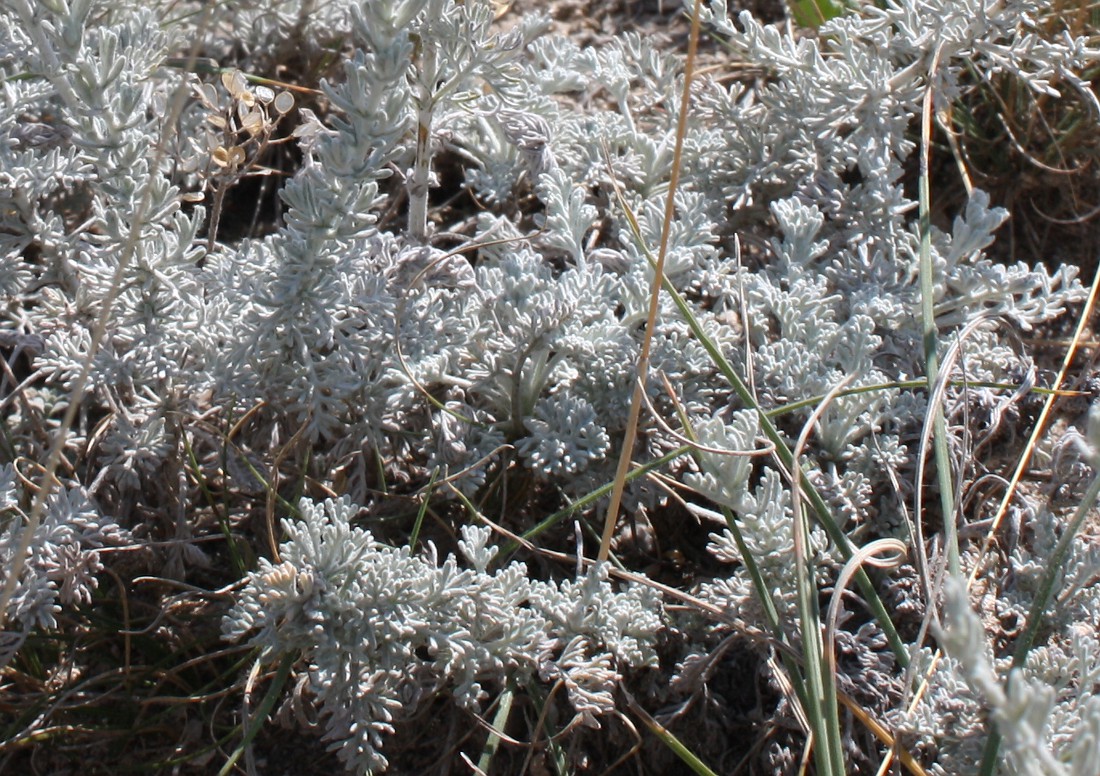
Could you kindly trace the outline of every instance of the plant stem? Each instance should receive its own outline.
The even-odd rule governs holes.
[[[414,165],[408,188],[409,204],[408,227],[408,237],[414,244],[424,244],[427,240],[427,221],[428,199],[431,168],[431,131],[435,101],[434,88],[438,67],[438,53],[435,47],[420,40],[417,45],[418,67],[417,101],[418,105],[416,147]]]

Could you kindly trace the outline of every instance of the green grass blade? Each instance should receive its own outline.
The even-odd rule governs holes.
[[[931,207],[930,178],[931,126],[934,74],[938,66],[940,53],[937,48],[930,69],[930,82],[925,92],[921,126],[920,173],[918,198],[920,239],[919,260],[919,277],[924,354],[930,401],[939,375],[938,350],[938,331],[934,311],[934,268],[931,255]],[[942,404],[936,403],[928,408],[933,414],[933,446],[943,519],[948,570],[953,575],[959,575],[959,550],[952,481],[952,468]],[[920,523],[924,518],[917,513],[913,518]]]
[[[520,536],[525,540],[531,540],[576,512],[592,505],[612,492],[615,484],[610,482],[592,491],[566,507],[550,515]],[[691,451],[690,445],[684,445],[627,473],[625,482],[631,482]],[[501,551],[497,558],[502,558],[516,551],[520,545],[513,541],[501,546]]]
[[[412,532],[409,539],[408,544],[410,551],[415,551],[416,545],[428,507],[431,495],[437,481],[439,473],[438,467],[433,470],[428,484],[423,493],[423,497]]]
[[[804,28],[817,30],[824,23],[845,13],[844,6],[831,0],[789,0],[787,6],[790,16],[797,25]]]
[[[244,730],[244,736],[241,742],[220,770],[217,776],[228,776],[237,762],[262,728],[262,721],[266,719],[270,713],[285,684],[296,658],[289,654],[284,656],[278,667],[274,679],[251,720],[243,724]]]
[[[229,506],[223,502],[220,509],[199,464],[192,445],[186,433],[180,435],[192,474],[196,481],[205,500],[215,515],[220,529],[225,539],[229,556],[238,577],[244,576],[246,569],[235,542],[233,538],[231,526],[228,519],[229,511]]]
[[[489,734],[478,762],[478,770],[482,773],[489,773],[492,761],[498,750],[501,743],[501,736],[495,731],[503,731],[507,724],[511,711],[515,695],[510,687],[502,692],[498,700],[498,706],[492,722],[493,730]]]
[[[894,389],[904,390],[925,389],[929,386],[926,378],[875,384],[846,389],[835,394],[838,397],[858,395]],[[826,396],[821,394],[776,407],[766,411],[768,417],[773,418],[810,408],[820,403]],[[946,383],[952,387],[985,388],[1017,392],[1025,389],[1024,385],[997,382],[956,380]],[[1079,392],[1028,386],[1027,390],[1038,395],[1081,396],[1086,395]]]
[[[630,709],[656,737],[678,757],[689,768],[691,773],[701,776],[717,776],[716,772],[711,769],[670,731],[656,720],[643,708],[636,701],[625,689],[624,694]]]

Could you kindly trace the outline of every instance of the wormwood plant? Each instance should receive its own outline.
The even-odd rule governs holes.
[[[522,562],[489,573],[497,548],[489,546],[490,528],[465,527],[459,545],[471,569],[460,569],[453,555],[440,563],[432,545],[423,557],[413,557],[408,549],[379,545],[367,531],[349,525],[357,510],[345,500],[316,506],[302,502],[302,521],[283,524],[288,540],[281,548],[281,565],[262,560],[224,623],[226,636],[234,639],[258,630],[252,640],[269,656],[306,654],[309,660],[296,692],[315,694],[326,721],[327,737],[341,742],[340,758],[357,771],[383,770],[389,764],[381,752],[385,735],[393,732],[395,721],[415,711],[418,704],[445,689],[458,705],[476,709],[486,696],[485,677],[504,677],[520,686],[537,677],[563,685],[582,725],[612,711],[620,667],[655,665],[652,637],[660,627],[659,596],[640,584],[616,593],[607,581],[607,566],[594,566],[585,576],[560,584],[531,581]]]
[[[109,675],[116,652],[136,674],[187,644],[171,689],[194,699],[214,692],[194,666],[213,665],[218,687],[246,699],[239,718],[195,701],[216,736],[185,759],[229,742],[228,773],[277,702],[280,723],[313,720],[352,772],[419,768],[414,715],[444,711],[454,736],[439,757],[512,773],[524,764],[500,735],[518,728],[559,772],[615,765],[641,721],[654,719],[718,771],[752,749],[762,773],[796,769],[811,721],[820,772],[870,772],[895,754],[910,772],[1086,773],[1095,759],[1095,541],[1066,545],[1066,501],[1088,516],[1094,441],[1069,432],[1040,451],[1059,490],[1030,489],[1008,506],[1012,531],[995,562],[979,554],[982,489],[1002,479],[1004,430],[1020,425],[1033,365],[1019,335],[1041,333],[1086,297],[1072,267],[997,263],[984,254],[1006,217],[980,190],[935,226],[921,219],[910,169],[924,103],[941,113],[964,97],[973,76],[1010,75],[1031,92],[1055,97],[1054,82],[1091,94],[1083,74],[1099,54],[1085,38],[1042,39],[1030,27],[1037,3],[951,0],[860,8],[801,38],[712,2],[705,23],[759,79],[745,84],[716,71],[693,86],[677,189],[669,188],[684,79],[680,55],[634,33],[589,49],[545,32],[546,19],[497,20],[488,0],[285,1],[229,4],[2,0],[0,21],[0,287],[3,291],[0,484],[4,680],[26,687],[0,746],[17,757],[46,725],[67,724],[61,663]],[[585,511],[609,491],[644,333],[652,336],[652,376],[634,457],[648,476],[631,475],[613,563],[587,564],[597,532]],[[781,731],[743,748],[729,731],[749,682],[731,674],[734,654],[770,666],[756,705]],[[217,228],[254,173],[280,180],[278,214],[255,235]],[[987,567],[981,622],[959,586],[938,594],[942,529],[961,535],[961,572]],[[945,417],[946,470],[935,481],[963,498],[929,499],[920,462],[932,388]],[[908,547],[908,563],[844,594],[859,551],[879,539]],[[657,322],[644,324],[667,200],[674,204]],[[1008,671],[1014,634],[1006,622],[1026,623],[1036,644]],[[656,588],[661,559],[674,550],[687,562],[672,587]],[[674,752],[644,738],[648,769],[667,773]],[[110,571],[135,605],[95,593],[101,571]],[[254,680],[278,664],[266,700],[253,705]],[[926,344],[940,357],[942,381],[929,386]],[[293,150],[293,165],[275,171],[274,143]],[[239,644],[251,649],[252,675],[229,655]],[[829,674],[820,693],[809,669],[816,660]],[[1065,560],[1051,576],[1043,559],[1057,549]],[[119,650],[92,649],[121,630]]]

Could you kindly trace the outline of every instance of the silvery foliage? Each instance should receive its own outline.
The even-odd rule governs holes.
[[[0,632],[0,668],[8,663],[33,629],[57,629],[57,616],[63,608],[90,603],[98,582],[95,575],[102,569],[101,548],[130,541],[129,533],[101,514],[84,489],[79,487],[63,487],[51,495],[43,519],[36,528],[27,548],[25,566],[6,609],[4,630]],[[28,499],[18,483],[15,468],[4,464],[0,469],[0,568],[11,569],[22,542]]]
[[[683,75],[678,59],[629,34],[598,50],[537,34],[537,21],[510,35],[493,32],[486,0],[279,1],[232,5],[210,33],[186,13],[171,27],[140,2],[4,0],[0,10],[0,281],[6,328],[42,336],[45,381],[4,420],[29,429],[35,412],[54,421],[89,352],[96,318],[117,286],[109,332],[92,363],[90,404],[108,416],[97,429],[77,428],[68,449],[87,450],[94,493],[136,499],[180,444],[180,418],[202,406],[268,408],[273,445],[297,433],[314,444],[316,470],[329,472],[353,456],[375,456],[402,482],[437,468],[471,493],[507,448],[535,475],[574,495],[608,480],[630,395],[652,272],[646,250],[659,242]],[[980,73],[1010,72],[1042,94],[1056,77],[1071,84],[1094,52],[1078,40],[1045,41],[1027,30],[1034,3],[939,0],[874,8],[830,22],[817,40],[797,40],[744,14],[735,25],[721,2],[712,3],[709,21],[768,79],[755,87],[698,84],[666,268],[707,331],[751,383],[767,410],[824,393],[852,374],[853,388],[921,377],[915,204],[900,187],[916,115],[929,82],[941,108],[959,95],[962,63]],[[246,58],[279,60],[299,41],[350,41],[353,52],[322,88],[332,113],[322,119],[303,109],[295,136],[304,161],[280,193],[287,212],[273,234],[205,249],[198,233],[206,213],[180,210],[180,188],[196,181],[177,173],[165,120],[182,75],[160,65],[203,34],[213,51],[245,37]],[[878,390],[835,399],[810,443],[811,478],[849,528],[900,531],[889,473],[912,469],[911,438],[927,408],[917,393]],[[945,344],[960,326],[991,312],[1025,330],[1053,318],[1084,296],[1070,270],[993,263],[982,254],[1005,215],[977,191],[948,231],[933,232],[936,314]],[[765,463],[707,453],[688,483],[735,514],[776,589],[791,590],[790,493],[777,470]],[[653,367],[668,377],[704,445],[743,451],[756,449],[758,432],[666,296],[654,334]],[[492,208],[473,223],[477,254],[443,254],[382,221],[395,193],[432,171],[430,154],[444,150],[466,161],[476,199]],[[371,762],[392,704],[385,692],[341,708],[337,668],[359,641],[282,641],[272,625],[258,639],[326,656],[308,675],[341,731],[363,736],[348,751]],[[264,567],[235,613],[231,633],[276,620],[266,607],[320,597],[305,551],[288,548],[284,566]],[[527,663],[528,670],[564,678],[578,710],[599,705],[598,653],[566,641],[555,664]],[[1011,379],[1023,366],[1003,331],[988,325],[965,352],[971,379]],[[420,583],[449,568],[384,550],[340,524],[331,505],[305,521],[351,537]],[[751,618],[750,586],[737,565],[699,594]],[[468,664],[441,665],[425,682],[451,681],[471,703],[482,664],[476,648]],[[642,430],[641,454],[659,454],[677,443],[653,425]],[[668,418],[675,408],[654,382],[647,395]],[[719,558],[740,560],[728,536],[714,536]],[[815,533],[823,575],[834,560],[833,550]],[[428,155],[417,152],[417,126],[429,119]],[[564,656],[573,654],[588,677],[574,680]],[[181,134],[194,134],[196,111],[181,117]],[[805,410],[784,420],[787,432],[801,427]],[[350,479],[348,487],[365,501],[368,484]],[[525,198],[542,212],[531,218],[516,204]],[[623,207],[637,217],[638,240]],[[259,597],[262,584],[283,592]]]
[[[458,111],[476,110],[480,99],[472,90],[482,79],[494,85],[497,95],[510,93],[513,63],[521,54],[524,31],[503,36],[489,31],[489,4],[410,0],[352,5],[350,30],[357,52],[344,65],[343,79],[322,85],[336,112],[329,128],[310,115],[300,133],[305,158],[301,169],[283,189],[286,227],[263,241],[250,241],[214,257],[221,318],[230,323],[224,340],[233,344],[216,368],[226,388],[251,401],[260,396],[286,417],[296,432],[304,423],[310,439],[337,441],[332,458],[369,448],[403,461],[418,451],[437,452],[432,462],[457,469],[497,447],[503,439],[498,427],[511,418],[482,415],[469,397],[472,342],[481,332],[482,293],[472,292],[473,279],[467,260],[413,244],[374,225],[383,203],[378,183],[399,169],[410,182],[430,161],[416,158],[417,123],[430,113],[436,125],[452,124]],[[434,424],[424,425],[424,389],[446,389],[452,407],[470,406],[471,419],[456,409],[438,413]],[[455,426],[455,415],[476,421],[468,431]]]
[[[465,527],[459,544],[468,568],[451,555],[441,561],[431,544],[423,555],[383,545],[351,521],[362,511],[347,499],[300,503],[301,520],[285,520],[279,564],[263,559],[240,593],[222,628],[227,639],[248,636],[273,660],[286,655],[302,659],[299,690],[317,703],[342,760],[358,772],[379,772],[388,766],[383,750],[386,735],[432,697],[444,691],[461,707],[475,709],[507,680],[523,684],[537,678],[549,683],[561,681],[581,722],[599,727],[598,717],[614,709],[613,692],[625,667],[656,666],[654,638],[661,625],[659,595],[649,588],[635,584],[616,592],[608,580],[606,564],[594,566],[577,580],[558,583],[532,581],[523,562],[489,570],[499,549],[489,544],[489,528]]]
[[[1095,615],[1100,598],[1095,582],[1100,572],[1100,542],[1088,535],[1075,539],[1056,572],[1051,600],[1041,623],[1042,636],[1021,668],[1012,668],[1012,661],[995,659],[982,619],[972,609],[965,581],[950,576],[945,582],[942,626],[936,634],[947,656],[945,663],[934,669],[926,659],[915,675],[928,678],[927,691],[905,711],[892,714],[898,729],[910,736],[920,750],[935,754],[935,772],[946,774],[976,770],[990,719],[1003,739],[1004,771],[1019,774],[1084,774],[1093,772],[1100,752],[1100,640]],[[1019,632],[1030,620],[1035,598],[1049,572],[1062,523],[1044,509],[1030,521],[1028,545],[1016,544],[1007,558],[1007,573],[981,580],[980,607],[995,621]],[[1095,478],[1100,427],[1100,405],[1091,407],[1084,435],[1072,428],[1066,435]]]
[[[916,204],[901,191],[902,164],[915,150],[910,136],[926,89],[931,85],[939,107],[958,97],[961,62],[983,74],[1009,71],[1038,92],[1051,94],[1050,78],[1081,84],[1075,74],[1096,54],[1079,41],[1040,43],[1026,25],[1034,4],[965,1],[892,5],[837,19],[822,28],[821,38],[796,40],[743,14],[735,26],[721,1],[712,3],[712,21],[744,56],[767,71],[768,83],[751,92],[739,87],[702,93],[702,107],[720,131],[703,157],[713,162],[706,171],[740,220],[771,214],[775,227],[765,262],[741,274],[756,390],[765,408],[825,393],[847,375],[856,375],[853,387],[909,379],[923,374],[918,321]],[[1005,217],[977,190],[948,232],[932,231],[937,323],[946,347],[954,330],[986,313],[1026,331],[1083,297],[1071,270],[994,264],[982,254]],[[898,505],[873,494],[897,492],[886,473],[912,471],[905,443],[926,412],[923,400],[894,391],[839,397],[829,405],[814,435],[811,477],[849,529],[871,521],[878,531],[901,530],[900,521],[878,519],[877,513],[898,514]],[[768,473],[754,487],[746,460],[705,454],[701,472],[687,477],[705,494],[734,511],[750,545],[790,543],[789,508],[778,509],[775,497],[760,508],[749,498],[767,490]],[[967,376],[1005,381],[1021,366],[1001,332],[987,326],[964,350]],[[961,704],[959,673],[943,669],[946,680],[929,698],[941,717],[917,728],[953,736],[972,754],[975,736],[983,736],[980,713],[948,724],[950,703]],[[751,416],[740,413],[699,424],[701,442],[742,451],[759,446]],[[704,594],[752,612],[745,572],[737,568],[732,577],[704,587]],[[791,569],[764,555],[762,572],[781,590],[793,591]],[[718,557],[735,561],[739,555],[728,534],[714,537]],[[886,684],[880,703],[901,694]],[[940,67],[929,77],[929,65],[938,53]],[[869,654],[855,665],[877,662]]]
[[[906,4],[833,20],[818,39],[796,39],[743,13],[735,25],[720,2],[712,3],[710,20],[748,61],[764,67],[769,80],[757,89],[715,87],[699,92],[701,120],[689,141],[688,174],[683,185],[721,193],[695,205],[683,194],[688,223],[717,202],[730,203],[735,228],[746,229],[770,217],[766,254],[727,279],[705,262],[705,252],[674,277],[680,287],[697,288],[721,310],[740,311],[747,341],[727,353],[738,362],[747,348],[753,368],[750,378],[765,409],[824,394],[850,375],[854,387],[911,379],[924,373],[918,312],[916,204],[902,190],[903,163],[916,150],[910,138],[926,87],[933,54],[938,51],[941,65],[931,78],[936,98],[945,104],[959,95],[957,62],[962,59],[985,71],[1010,69],[1034,89],[1049,92],[1048,79],[1056,72],[1071,80],[1091,55],[1076,41],[1062,47],[1037,44],[1022,24],[1030,5],[1014,4],[986,8],[982,2],[965,1],[935,4]],[[913,467],[907,445],[925,412],[924,398],[908,393],[880,390],[833,399],[812,436],[810,477],[847,528],[870,524],[876,531],[903,532],[897,505],[891,470],[900,478]],[[996,314],[1024,331],[1056,315],[1084,296],[1070,269],[996,265],[982,254],[1006,216],[977,190],[948,233],[934,229],[932,243],[937,321],[947,346],[951,332],[981,315]],[[735,514],[769,584],[794,592],[789,499],[776,472],[767,468],[762,477],[749,459],[704,453],[700,472],[686,474],[685,481]],[[972,379],[1007,380],[1021,364],[1001,332],[987,327],[965,349],[966,374]],[[748,452],[760,446],[753,414],[711,409],[695,428],[703,445]],[[728,606],[753,608],[746,571],[738,566],[731,577],[703,587],[703,592]],[[740,556],[728,532],[714,537],[717,557],[735,562]],[[563,46],[554,53],[559,61],[581,56]],[[835,555],[819,541],[822,563],[835,562]],[[623,121],[616,134],[629,137],[630,123]]]
[[[211,341],[205,336],[197,234],[203,214],[184,215],[171,177],[173,162],[159,145],[174,75],[159,68],[169,50],[179,44],[140,3],[42,3],[13,0],[0,6],[0,272],[6,331],[41,342],[33,360],[41,378],[17,396],[4,391],[3,419],[17,456],[45,463],[45,430],[55,429],[88,357],[97,319],[109,303],[113,320],[92,362],[82,415],[86,424],[67,438],[64,455],[88,467],[76,473],[88,488],[66,480],[49,499],[6,615],[21,640],[31,628],[54,628],[58,607],[88,602],[101,562],[97,547],[123,540],[125,532],[92,505],[91,496],[131,497],[153,481],[173,443],[171,413],[213,382],[206,359]],[[10,569],[23,527],[22,511],[30,505],[4,481],[3,568]],[[91,411],[108,418],[93,430]]]
[[[89,389],[96,403],[116,412],[119,422],[111,427],[97,464],[115,469],[130,487],[159,463],[152,450],[170,439],[166,413],[213,382],[207,370],[209,347],[197,260],[203,254],[196,238],[203,216],[180,213],[179,192],[170,179],[173,163],[159,143],[172,78],[159,69],[174,40],[159,29],[153,12],[122,3],[103,9],[81,0],[70,5],[12,1],[0,13],[6,47],[3,53],[4,86],[0,106],[0,196],[3,200],[0,230],[6,299],[24,301],[8,309],[10,322],[46,340],[39,362],[53,390],[68,391],[85,366],[97,318],[118,288],[112,303],[112,324],[91,365]],[[85,25],[94,12],[96,25]]]
[[[970,607],[964,579],[950,578],[945,585],[944,626],[938,636],[950,660],[931,675],[929,693],[901,725],[925,744],[933,742],[944,750],[932,772],[944,774],[975,771],[985,739],[986,711],[1003,739],[1004,773],[1080,776],[1094,772],[1100,752],[1100,698],[1096,694],[1100,672],[1100,648],[1094,628],[1082,621],[1060,632],[1029,655],[1025,668],[1009,670],[1005,662],[994,660],[981,619]]]

